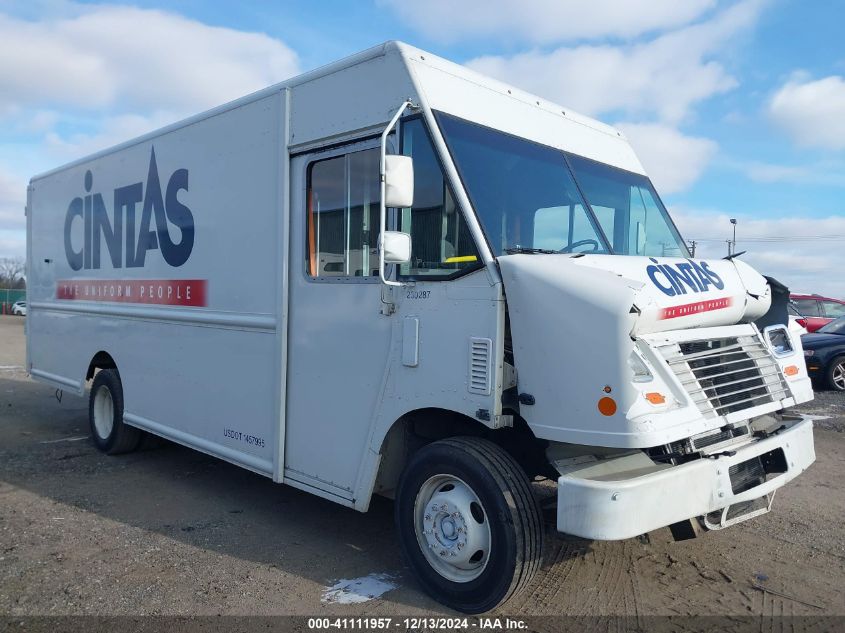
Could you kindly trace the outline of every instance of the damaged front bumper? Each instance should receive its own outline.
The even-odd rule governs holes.
[[[559,468],[563,473],[558,479],[557,506],[557,529],[561,532],[581,537],[600,540],[619,540],[633,537],[682,521],[699,517],[710,530],[725,527],[768,511],[773,493],[805,470],[815,459],[812,418],[797,416],[784,422],[778,430],[763,439],[756,439],[728,451],[716,452],[679,465],[655,463],[643,452]]]

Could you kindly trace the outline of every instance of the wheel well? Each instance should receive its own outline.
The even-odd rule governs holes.
[[[473,418],[450,410],[435,408],[424,408],[407,413],[396,421],[385,436],[380,451],[382,458],[376,480],[374,492],[391,497],[406,463],[415,452],[429,443],[450,437],[465,436],[481,437],[491,440],[510,454],[519,464],[530,478],[539,475],[549,476],[550,468],[545,452],[548,443],[535,437],[522,417],[515,416],[513,426],[497,429],[491,429]]]
[[[117,369],[117,366],[111,355],[106,352],[101,350],[96,353],[89,364],[86,375],[86,381],[92,379],[96,370],[99,369]]]

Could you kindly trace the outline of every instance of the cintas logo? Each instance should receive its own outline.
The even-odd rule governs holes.
[[[73,270],[101,268],[101,247],[103,240],[113,268],[135,268],[144,266],[147,251],[159,249],[166,262],[173,267],[179,267],[189,259],[194,243],[194,222],[191,210],[177,199],[179,191],[188,189],[189,170],[183,168],[175,170],[170,176],[163,196],[158,172],[154,148],[152,147],[146,184],[139,182],[117,188],[113,192],[113,221],[111,221],[102,193],[92,193],[93,175],[90,170],[86,171],[84,179],[85,196],[73,198],[68,207],[64,227],[64,243],[67,260]],[[74,240],[71,233],[75,222],[82,222],[82,241]],[[169,224],[178,228],[181,235],[177,243],[170,235]],[[140,218],[136,217],[140,205]]]
[[[686,263],[679,263],[674,266],[669,264],[660,264],[656,258],[649,258],[653,264],[648,266],[646,270],[648,275],[656,287],[669,296],[687,294],[688,290],[695,293],[708,291],[710,285],[720,290],[724,288],[724,282],[715,272],[711,270],[707,262],[696,262],[690,259],[686,259]]]

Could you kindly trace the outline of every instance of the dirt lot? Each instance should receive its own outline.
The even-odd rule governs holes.
[[[96,614],[413,615],[447,613],[424,595],[400,561],[392,523],[392,503],[378,498],[368,514],[359,514],[169,442],[131,455],[108,457],[98,453],[87,436],[87,401],[68,394],[58,403],[53,389],[31,381],[24,372],[23,319],[2,317],[0,325],[0,615]],[[845,614],[845,485],[845,395],[822,393],[805,411],[831,417],[816,426],[817,462],[805,475],[778,493],[771,514],[690,542],[674,543],[666,529],[624,542],[594,542],[561,538],[549,527],[544,566],[530,590],[506,606],[504,614],[630,615],[705,614],[726,615]],[[397,587],[372,601],[348,604],[324,601],[324,591],[338,581],[385,573]],[[766,587],[789,598],[755,590],[750,584],[758,575]]]

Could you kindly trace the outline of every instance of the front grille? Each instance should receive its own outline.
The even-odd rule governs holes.
[[[790,394],[777,364],[761,340],[755,335],[738,336],[667,344],[658,348],[688,394],[705,417],[709,418],[726,415],[756,406],[781,400]]]
[[[724,442],[734,438],[748,434],[748,428],[744,426],[734,428],[732,427],[725,427],[712,433],[704,434],[691,438],[694,449],[698,450]]]

